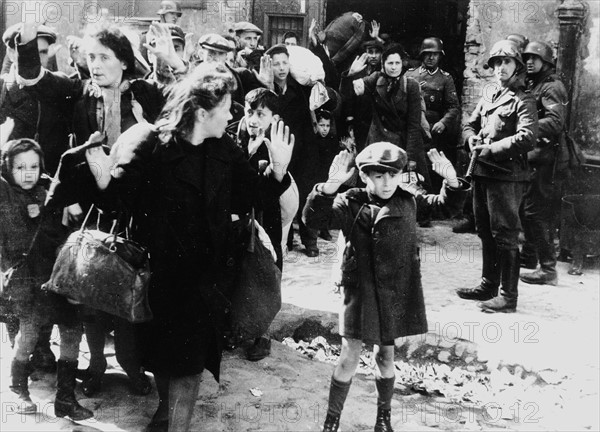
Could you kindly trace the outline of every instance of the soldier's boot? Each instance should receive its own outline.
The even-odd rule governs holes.
[[[458,220],[452,228],[453,233],[475,233],[475,226],[474,219],[473,215],[465,215],[464,217]]]
[[[93,412],[81,406],[75,398],[75,391],[77,367],[78,361],[59,360],[57,363],[57,390],[54,405],[55,417],[67,417],[74,421],[81,421],[93,417]]]
[[[485,301],[494,298],[498,293],[498,289],[500,281],[500,268],[498,264],[498,255],[496,247],[494,243],[490,241],[482,241],[482,256],[483,260],[482,271],[482,278],[480,284],[471,288],[460,288],[455,291],[460,298],[471,300]]]
[[[526,239],[526,240],[522,247],[520,265],[521,268],[530,269],[536,269],[538,261],[538,254],[534,242],[530,241]]]
[[[30,371],[30,366],[28,361],[21,361],[13,358],[11,365],[11,375],[12,385],[10,386],[10,390],[17,395],[19,403],[15,411],[16,414],[33,414],[37,412],[36,404],[31,400],[28,388],[28,379]]]
[[[501,312],[506,313],[516,312],[517,301],[518,297],[518,287],[520,266],[519,263],[519,252],[517,248],[516,250],[499,250],[498,254],[501,270],[501,284],[500,295],[490,300],[482,302],[478,305],[484,312],[493,313]]]
[[[328,405],[328,410],[323,428],[323,432],[337,432],[339,427],[340,418],[352,381],[344,382],[336,380],[332,375],[330,386]]]
[[[540,265],[534,272],[522,274],[520,280],[529,284],[538,284],[557,285],[558,277],[557,279],[556,265],[557,261],[554,246],[553,236],[551,231],[548,226],[545,224],[539,228],[536,238],[536,243]]]
[[[394,390],[395,377],[388,378],[376,377],[376,386],[378,394],[376,424],[375,422],[374,432],[393,432],[393,429],[391,425],[391,402]]]

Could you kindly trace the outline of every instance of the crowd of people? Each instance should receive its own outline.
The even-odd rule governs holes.
[[[391,401],[395,382],[394,339],[427,332],[416,225],[430,226],[432,215],[472,214],[482,245],[482,282],[473,288],[458,288],[460,298],[478,300],[484,312],[515,312],[519,283],[557,284],[555,251],[556,207],[568,169],[564,135],[566,89],[555,74],[552,49],[545,43],[512,34],[492,47],[487,65],[494,71],[496,90],[491,98],[483,97],[460,132],[460,103],[452,76],[440,68],[446,53],[441,38],[423,39],[416,68],[401,45],[380,34],[380,26],[353,12],[346,17],[365,31],[360,44],[341,61],[313,20],[306,50],[319,60],[323,74],[316,82],[301,82],[293,54],[302,40],[293,32],[284,33],[280,44],[265,48],[261,44],[262,30],[250,22],[237,22],[228,34],[203,33],[196,44],[177,23],[183,12],[176,1],[165,0],[158,12],[160,19],[139,37],[114,23],[102,22],[86,27],[84,37],[68,36],[72,73],[60,72],[46,53],[58,36],[52,28],[27,22],[10,27],[2,37],[7,50],[1,80],[0,112],[2,155],[0,187],[0,248],[2,313],[14,345],[10,387],[18,401],[18,413],[32,414],[37,408],[28,391],[28,377],[35,368],[57,373],[55,415],[78,421],[94,416],[74,397],[78,379],[85,396],[100,393],[107,364],[104,353],[106,333],[114,331],[116,357],[135,394],[148,395],[155,385],[159,401],[147,431],[189,431],[202,371],[208,369],[218,381],[221,357],[229,339],[228,299],[235,287],[243,241],[238,233],[252,211],[268,236],[277,267],[283,271],[285,254],[294,248],[294,219],[307,257],[319,256],[317,237],[331,241],[331,230],[339,230],[344,311],[340,314],[341,356],[332,376],[324,431],[338,431],[341,413],[365,342],[375,345],[377,406],[375,432],[391,432]],[[152,274],[149,295],[153,319],[139,325],[40,288],[52,274],[58,248],[91,210],[99,212],[95,225],[108,233],[118,218],[129,220],[130,236],[148,249]],[[247,343],[247,359],[258,360],[270,355],[270,338],[265,335]],[[85,333],[90,355],[88,369],[78,369],[79,345]],[[461,150],[472,154],[469,168],[460,179],[454,166]],[[48,343],[53,324],[60,330],[60,355],[57,363]],[[525,232],[525,245],[520,253],[518,235]],[[535,268],[534,272],[520,275],[520,267]]]

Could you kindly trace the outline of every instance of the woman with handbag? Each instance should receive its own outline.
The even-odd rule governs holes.
[[[107,146],[111,147],[121,133],[137,123],[154,122],[164,103],[162,89],[157,84],[144,80],[132,80],[135,70],[135,58],[131,43],[118,27],[103,25],[90,28],[81,43],[86,55],[91,79],[83,80],[48,71],[41,67],[36,42],[37,26],[33,23],[23,23],[17,47],[18,52],[19,82],[39,100],[57,107],[67,117],[73,119],[73,132],[79,143],[84,143],[93,132],[98,131],[104,134]],[[82,387],[85,396],[91,396],[99,391],[107,363],[104,356],[105,334],[114,328],[116,358],[129,377],[133,392],[144,395],[151,391],[150,381],[141,368],[135,347],[134,326],[123,319],[87,307],[84,317],[86,338],[90,351],[90,363],[87,371],[81,371]],[[156,36],[154,46],[147,46],[150,51],[169,65],[175,73],[183,73],[188,69],[175,52],[169,31],[162,26],[152,26],[151,30]],[[78,182],[62,188],[62,194],[67,196],[69,216],[73,223],[83,214],[81,208],[86,209],[91,205],[89,183]],[[112,218],[103,218],[101,226],[108,230],[112,223]]]
[[[57,367],[57,390],[54,408],[56,417],[68,417],[76,421],[92,417],[94,413],[78,404],[74,393],[79,349],[82,333],[76,310],[64,297],[42,291],[41,286],[49,277],[55,258],[55,251],[65,236],[59,213],[49,211],[45,206],[46,190],[40,181],[43,170],[43,153],[39,144],[28,138],[9,141],[2,149],[0,192],[0,275],[0,294],[12,304],[12,308],[19,319],[19,330],[15,342],[14,356],[11,365],[11,391],[17,395],[15,414],[33,414],[37,412],[37,406],[31,399],[28,386],[28,379],[31,369],[28,360],[36,345],[41,326],[58,323],[61,337],[60,356]]]
[[[100,206],[121,205],[133,212],[133,239],[149,247],[152,276],[149,296],[154,319],[140,328],[144,366],[154,373],[159,395],[159,405],[148,430],[189,431],[202,371],[207,368],[218,379],[231,292],[234,287],[242,245],[235,234],[231,214],[246,215],[253,206],[259,208],[271,197],[280,195],[291,185],[287,170],[295,140],[284,123],[274,123],[268,147],[271,160],[267,175],[259,175],[225,131],[230,116],[231,94],[235,87],[234,79],[224,66],[217,64],[202,64],[173,87],[155,130],[147,125],[137,125],[123,134],[108,157],[98,146],[85,151],[89,167],[101,167],[96,178]],[[97,134],[90,138],[91,143],[100,142],[101,136]]]

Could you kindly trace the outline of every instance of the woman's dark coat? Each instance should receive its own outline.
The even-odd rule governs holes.
[[[371,123],[367,138],[366,145],[381,141],[390,142],[406,150],[409,160],[417,162],[417,170],[425,179],[425,184],[430,184],[429,174],[421,129],[421,100],[419,84],[413,79],[402,76],[389,93],[390,79],[379,70],[362,79],[364,83],[364,95],[370,97],[372,104],[372,112]],[[340,92],[345,101],[354,99],[353,81],[359,76],[349,76],[344,72],[341,83]]]
[[[352,189],[336,196],[325,195],[314,190],[309,196],[302,216],[307,226],[317,229],[341,229],[347,242],[342,261],[342,285],[344,289],[344,312],[340,316],[340,334],[345,337],[378,344],[390,342],[399,337],[427,333],[427,324],[421,279],[419,250],[416,233],[416,216],[417,206],[446,206],[455,211],[461,208],[467,185],[462,181],[460,189],[453,189],[445,186],[439,195],[423,194],[413,187],[411,192],[400,188],[388,202],[381,205],[363,189]]]
[[[258,174],[247,161],[241,149],[226,135],[219,139],[208,139],[199,146],[194,146],[179,137],[162,145],[149,128],[139,125],[140,134],[129,144],[135,146],[135,157],[128,163],[121,165],[125,174],[119,179],[113,178],[106,190],[95,198],[100,207],[127,209],[133,216],[132,238],[149,248],[152,276],[150,292],[150,304],[155,317],[152,321],[141,326],[140,341],[144,348],[143,361],[148,370],[168,376],[187,376],[197,374],[207,367],[218,380],[224,332],[228,322],[229,295],[234,286],[241,252],[244,246],[239,231],[232,221],[231,214],[245,215],[253,205],[260,206],[270,194],[278,196],[290,186],[289,175],[281,183]],[[65,174],[73,181],[80,176],[67,169]],[[90,177],[82,172],[84,179]]]

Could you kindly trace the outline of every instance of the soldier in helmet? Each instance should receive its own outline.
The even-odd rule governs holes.
[[[432,37],[423,39],[419,55],[422,62],[421,67],[409,69],[405,75],[414,79],[420,84],[421,92],[426,104],[426,117],[430,126],[432,139],[431,146],[443,151],[448,158],[454,163],[456,162],[456,152],[455,137],[459,121],[459,103],[454,81],[450,74],[439,68],[440,62],[445,54],[442,39]],[[438,191],[441,186],[441,178],[432,178],[433,188]]]
[[[477,233],[482,243],[483,266],[481,283],[473,288],[459,288],[456,293],[462,298],[482,301],[479,305],[484,312],[516,312],[519,276],[519,249],[518,238],[520,230],[519,212],[529,177],[527,153],[534,148],[537,132],[537,113],[534,99],[516,84],[518,75],[525,67],[515,41],[503,40],[492,46],[488,64],[494,71],[496,82],[494,91],[483,96],[463,129],[463,139],[470,152],[476,152],[476,163],[472,172],[473,206]]]
[[[182,10],[179,1],[171,0],[163,0],[160,5],[160,9],[156,12],[160,17],[160,22],[170,24],[176,24],[182,15]]]
[[[539,130],[535,147],[528,155],[531,172],[531,179],[525,196],[522,221],[525,237],[522,253],[523,257],[522,267],[535,268],[539,261],[539,266],[534,272],[522,274],[520,278],[525,283],[557,285],[556,258],[554,247],[554,236],[557,224],[557,210],[560,206],[562,183],[567,170],[568,154],[564,133],[568,95],[565,87],[555,72],[552,48],[544,42],[534,41],[528,43],[523,53],[527,71],[527,86],[536,101],[539,120],[538,125]]]

